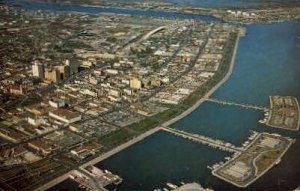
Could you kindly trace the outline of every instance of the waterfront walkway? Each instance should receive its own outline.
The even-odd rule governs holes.
[[[211,98],[207,98],[206,101],[207,101],[223,105],[227,105],[241,107],[247,109],[252,109],[256,110],[265,111],[269,110],[269,108],[261,106],[248,104],[241,103],[237,103],[230,101],[215,99]]]
[[[164,131],[168,132],[180,137],[191,140],[196,142],[216,148],[226,151],[235,153],[236,152],[243,152],[243,150],[242,149],[237,147],[230,143],[227,143],[221,140],[215,139],[209,138],[211,137],[206,137],[202,135],[189,133],[184,131],[167,127],[162,127],[161,129]]]

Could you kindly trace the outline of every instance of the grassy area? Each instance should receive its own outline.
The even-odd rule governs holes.
[[[279,159],[279,157],[283,151],[284,150],[278,150],[276,151],[272,151],[264,153],[258,157],[255,163],[257,167],[257,175],[261,174],[264,171]]]
[[[121,143],[128,140],[134,136],[135,136],[135,133],[132,132],[125,128],[121,128],[108,134],[104,136],[100,142],[103,145],[109,148],[112,147],[116,146]]]
[[[174,109],[169,109],[165,111],[154,116],[148,118],[137,123],[131,125],[126,128],[131,129],[140,133],[140,132],[144,132],[152,128],[157,126],[162,123],[171,118],[174,117],[179,114],[179,110],[176,108],[172,108]]]
[[[170,109],[151,117],[136,123],[132,124],[131,125],[124,128],[121,128],[115,131],[110,133],[102,138],[100,142],[100,143],[109,148],[112,147],[117,146],[117,145],[126,141],[133,137],[138,135],[151,129],[157,126],[161,123],[177,115],[178,111],[174,109]]]
[[[262,149],[264,149],[260,146],[258,145],[254,145],[250,147],[247,151],[250,153],[254,153],[261,152]]]

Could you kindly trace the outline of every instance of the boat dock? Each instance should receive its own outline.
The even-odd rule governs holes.
[[[164,131],[168,132],[180,137],[187,139],[206,145],[226,151],[235,153],[238,152],[242,152],[245,151],[241,148],[237,147],[230,143],[227,143],[221,140],[209,138],[202,135],[189,133],[184,131],[167,127],[162,127],[161,129]]]
[[[227,105],[241,107],[247,109],[252,109],[262,111],[268,111],[269,109],[269,108],[261,106],[254,105],[241,103],[237,103],[230,101],[215,99],[211,98],[207,98],[206,101],[207,101],[223,105]]]
[[[89,166],[85,169],[81,168],[77,168],[79,169],[73,171],[69,176],[69,177],[75,181],[80,184],[80,186],[88,190],[107,191],[106,186],[114,184],[114,185],[118,185],[122,183],[123,179],[117,175],[115,175],[110,172],[106,170],[101,170],[94,166]]]

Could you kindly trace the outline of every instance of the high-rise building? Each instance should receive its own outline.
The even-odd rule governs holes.
[[[63,80],[65,80],[69,78],[70,76],[70,66],[66,65],[61,65],[63,66],[58,66],[58,69],[60,73],[60,78]]]
[[[61,81],[61,77],[60,72],[57,68],[55,68],[51,70],[46,70],[45,73],[45,78],[47,81],[54,82],[59,82]]]
[[[33,76],[38,77],[41,79],[44,79],[44,68],[43,64],[42,64],[38,62],[36,60],[32,66],[32,72]]]

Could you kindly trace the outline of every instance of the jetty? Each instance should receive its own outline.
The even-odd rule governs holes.
[[[112,174],[111,172],[106,170],[102,170],[94,166],[89,166],[85,169],[81,168],[77,168],[79,169],[73,171],[69,176],[69,178],[73,179],[75,181],[82,187],[87,189],[88,190],[103,191],[107,191],[106,186],[111,185],[118,185],[122,183],[123,179],[117,175]]]
[[[244,150],[240,148],[233,145],[233,144],[222,141],[223,140],[214,139],[202,135],[189,133],[184,131],[167,127],[162,127],[161,129],[164,131],[168,132],[180,137],[191,140],[192,141],[197,142],[202,144],[207,145],[211,147],[220,149],[226,151],[235,153],[238,152],[243,152]]]
[[[261,106],[249,104],[242,103],[238,103],[231,101],[216,99],[211,98],[207,98],[206,101],[215,103],[223,105],[227,105],[241,107],[247,109],[252,109],[262,111],[268,111],[269,109],[269,108]]]

